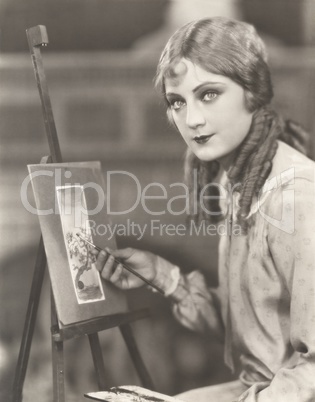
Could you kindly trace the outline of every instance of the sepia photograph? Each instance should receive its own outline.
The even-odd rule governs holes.
[[[165,401],[210,402],[315,402],[315,0],[0,0],[0,206],[0,400],[11,402]]]

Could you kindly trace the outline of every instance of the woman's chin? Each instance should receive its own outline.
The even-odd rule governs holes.
[[[203,150],[205,151],[200,150],[192,149],[192,151],[199,160],[203,162],[209,162],[216,161],[223,165],[224,170],[228,170],[233,159],[234,152],[230,152],[226,153],[222,152],[209,152],[209,150]]]
[[[199,150],[192,150],[196,157],[200,160],[204,162],[210,162],[216,160],[217,158],[213,153],[205,152],[203,152]]]

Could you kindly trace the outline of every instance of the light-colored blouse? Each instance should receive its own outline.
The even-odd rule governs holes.
[[[176,317],[183,325],[194,330],[212,331],[225,340],[225,362],[233,370],[237,358],[241,365],[240,380],[250,388],[239,397],[238,401],[258,402],[300,402],[315,401],[315,163],[281,141],[274,158],[272,170],[259,196],[254,200],[248,218],[251,223],[247,235],[234,234],[220,237],[219,254],[219,285],[217,289],[209,289],[201,272],[195,270],[186,276],[181,275],[178,285],[171,296],[174,302],[173,310]],[[237,210],[238,192],[234,194],[233,201],[233,223]],[[161,283],[166,274],[161,269],[158,275]]]

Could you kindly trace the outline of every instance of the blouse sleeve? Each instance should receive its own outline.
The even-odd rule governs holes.
[[[203,274],[198,271],[194,271],[189,274],[181,277],[176,291],[172,294],[173,306],[173,312],[178,321],[182,323],[184,326],[193,330],[205,333],[210,332],[214,334],[217,339],[223,342],[224,338],[223,335],[224,333],[222,321],[220,313],[218,289],[211,288],[207,287]]]
[[[278,370],[270,383],[263,383],[254,385],[237,400],[251,402],[257,401],[262,402],[306,402],[315,401],[315,264],[315,192],[314,181],[303,179],[295,179],[293,203],[288,203],[283,190],[280,195],[272,198],[272,209],[276,211],[279,219],[285,216],[289,219],[293,217],[294,225],[290,231],[290,222],[275,224],[269,223],[268,230],[268,243],[275,266],[281,275],[290,294],[290,342],[293,349],[298,354],[298,360],[294,367],[284,367]],[[288,211],[292,213],[286,215]]]
[[[223,335],[224,331],[220,313],[220,306],[218,290],[207,286],[204,276],[200,271],[194,271],[186,275],[181,274],[177,280],[177,285],[168,297],[172,300],[173,306],[173,312],[177,320],[186,327],[195,331],[207,333],[211,332],[222,342],[224,338]],[[155,282],[168,293],[168,289],[173,287],[171,280],[171,271],[176,267],[160,257],[157,266],[157,275]]]

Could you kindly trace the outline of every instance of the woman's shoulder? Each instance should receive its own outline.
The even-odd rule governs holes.
[[[250,215],[262,209],[267,213],[269,209],[282,211],[283,207],[283,203],[290,204],[292,208],[296,204],[302,205],[307,204],[313,199],[315,199],[315,162],[310,159],[306,156],[279,140],[277,152],[273,160],[273,165],[270,173],[265,183],[258,196],[254,201],[252,206]]]
[[[273,159],[272,164],[272,168],[267,180],[267,182],[275,178],[280,180],[279,184],[285,184],[289,181],[297,179],[304,179],[315,183],[315,162],[303,154],[282,141],[278,141],[278,146],[277,151]]]

